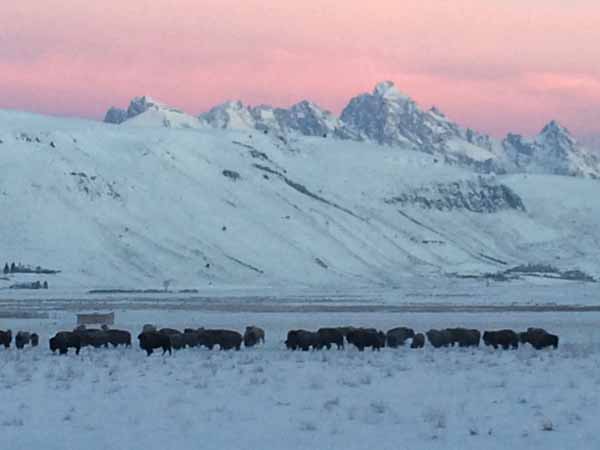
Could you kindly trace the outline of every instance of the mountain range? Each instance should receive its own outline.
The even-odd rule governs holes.
[[[596,160],[559,123],[551,122],[533,139],[511,134],[501,141],[454,124],[437,109],[424,111],[387,81],[372,92],[353,98],[339,118],[306,101],[285,109],[230,102],[195,117],[145,96],[135,99],[126,110],[110,109],[106,123],[0,110],[0,206],[4,215],[0,225],[0,264],[15,262],[18,266],[48,269],[52,275],[9,274],[0,277],[0,289],[46,279],[51,290],[81,288],[160,288],[165,280],[177,288],[243,287],[345,289],[360,286],[390,287],[452,283],[463,277],[505,279],[525,272],[534,277],[578,279],[600,278],[600,207]]]
[[[376,85],[373,92],[359,95],[351,99],[338,118],[309,100],[302,101],[287,108],[275,108],[267,105],[249,106],[239,101],[228,101],[197,116],[192,116],[147,97],[138,97],[132,100],[127,110],[111,107],[104,118],[107,123],[143,126],[159,126],[181,128],[209,128],[259,131],[275,135],[288,142],[306,136],[374,143],[379,145],[402,148],[426,153],[446,162],[470,168],[479,173],[543,173],[596,178],[600,177],[600,155],[580,144],[567,129],[555,121],[548,123],[537,136],[527,138],[510,132],[502,141],[454,123],[435,107],[424,111],[410,97],[403,93],[389,80]]]

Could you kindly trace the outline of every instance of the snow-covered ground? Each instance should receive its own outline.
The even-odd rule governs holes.
[[[1,320],[0,328],[37,330],[42,335],[41,347],[34,349],[0,351],[0,434],[3,447],[13,450],[36,448],[63,450],[67,448],[161,450],[191,448],[216,449],[252,448],[269,449],[478,449],[591,449],[600,447],[597,425],[600,396],[600,313],[347,313],[232,313],[157,309],[117,311],[115,326],[137,332],[146,321],[168,327],[205,326],[242,330],[249,323],[264,327],[268,338],[265,346],[233,352],[187,349],[165,357],[156,354],[147,358],[134,342],[133,349],[83,349],[80,355],[54,356],[47,349],[47,337],[59,329],[71,329],[75,317],[72,311],[51,311],[49,319]],[[536,352],[527,346],[515,351],[494,351],[490,349],[401,349],[359,353],[353,349],[303,353],[285,351],[283,343],[287,329],[349,324],[374,326],[383,329],[404,325],[422,331],[449,326],[464,326],[486,329],[540,326],[560,335],[560,349]]]

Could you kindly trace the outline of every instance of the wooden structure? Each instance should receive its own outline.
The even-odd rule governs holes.
[[[109,313],[105,313],[77,314],[77,325],[91,325],[95,324],[102,325],[114,325],[114,312]]]

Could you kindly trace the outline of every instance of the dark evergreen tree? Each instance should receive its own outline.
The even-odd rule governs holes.
[[[9,273],[10,273],[10,269],[8,263],[6,263],[4,267],[4,273],[5,275]]]
[[[48,285],[47,281],[44,281],[43,284],[43,289],[48,289]]]
[[[10,268],[10,273],[16,273],[16,266],[14,262],[12,262]]]

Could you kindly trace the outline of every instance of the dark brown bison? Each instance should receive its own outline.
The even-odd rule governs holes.
[[[147,332],[143,332],[138,335],[139,344],[141,349],[146,351],[147,355],[149,356],[153,353],[154,349],[162,348],[163,352],[163,355],[168,352],[171,354],[172,352],[171,340],[169,336],[165,334],[160,333],[153,331],[149,331]]]
[[[527,332],[519,333],[519,339],[521,343],[528,343],[534,347],[537,350],[552,346],[553,348],[557,348],[559,341],[559,336],[555,335],[549,333],[545,330],[541,328],[528,328]]]
[[[206,330],[211,338],[213,346],[218,344],[221,350],[228,350],[233,349],[240,350],[243,338],[239,332],[235,331],[219,329],[215,329],[213,330]]]
[[[515,349],[518,348],[519,342],[519,335],[512,330],[506,329],[496,331],[485,331],[483,334],[483,340],[486,346],[493,346],[494,350],[501,346],[504,350],[511,348]]]
[[[73,332],[80,335],[81,341],[81,347],[85,347],[90,346],[96,348],[104,347],[108,347],[109,343],[108,335],[106,331],[101,329],[89,329],[82,325],[78,327]]]
[[[468,347],[473,346],[477,347],[480,345],[481,335],[480,331],[475,329],[455,328],[450,328],[445,330],[448,334],[451,346],[457,344],[461,347]]]
[[[418,333],[413,337],[412,342],[410,347],[414,349],[417,348],[423,348],[425,344],[425,338],[424,334],[420,333]]]
[[[387,346],[392,348],[396,348],[400,346],[404,346],[405,342],[409,339],[415,336],[414,330],[409,328],[403,327],[398,327],[389,330],[386,335],[387,342]]]
[[[244,334],[243,339],[245,347],[251,347],[261,342],[264,343],[265,339],[265,333],[263,329],[255,326],[247,326]]]
[[[32,333],[31,336],[31,343],[32,347],[37,347],[39,344],[39,337],[37,333]]]
[[[104,332],[106,333],[108,342],[114,347],[121,345],[128,347],[132,346],[130,345],[132,340],[130,332],[123,330],[113,329],[109,329]]]
[[[32,334],[28,332],[22,331],[20,331],[16,334],[15,339],[15,346],[19,349],[23,349],[26,345],[30,344],[33,346],[38,345],[36,344],[34,345],[32,341]]]
[[[432,329],[426,332],[427,339],[434,348],[447,347],[451,345],[451,338],[450,333],[446,330],[440,330]]]
[[[299,329],[301,330],[291,330],[288,332],[287,339],[285,343],[288,349],[296,350],[300,349],[307,352],[310,348],[315,349],[318,347],[319,344],[318,333],[308,331]]]
[[[344,335],[339,329],[335,328],[320,328],[317,332],[318,343],[317,344],[317,349],[321,349],[325,347],[329,350],[334,343],[338,350],[344,348]]]
[[[355,327],[349,326],[346,326],[342,327],[337,327],[337,330],[345,337],[343,338],[347,338],[348,333],[355,329]]]
[[[60,355],[67,354],[69,348],[74,348],[76,353],[78,355],[82,346],[81,341],[81,335],[74,332],[64,331],[62,332],[58,332],[54,337],[50,338],[49,343],[50,350],[54,353],[57,349]]]
[[[200,345],[199,340],[199,334],[203,329],[198,330],[189,328],[185,328],[183,335],[183,340],[186,346],[191,348]]]
[[[163,328],[158,331],[158,333],[168,336],[171,342],[171,348],[175,350],[179,350],[185,348],[186,344],[186,339],[183,334],[178,330],[170,328]]]
[[[357,328],[350,331],[347,336],[347,341],[357,347],[359,351],[363,351],[367,347],[372,347],[372,350],[377,350],[378,351],[386,345],[386,335],[381,331],[371,328]]]
[[[8,349],[10,346],[12,339],[12,331],[10,330],[4,331],[0,330],[0,345],[4,345],[3,346]]]

